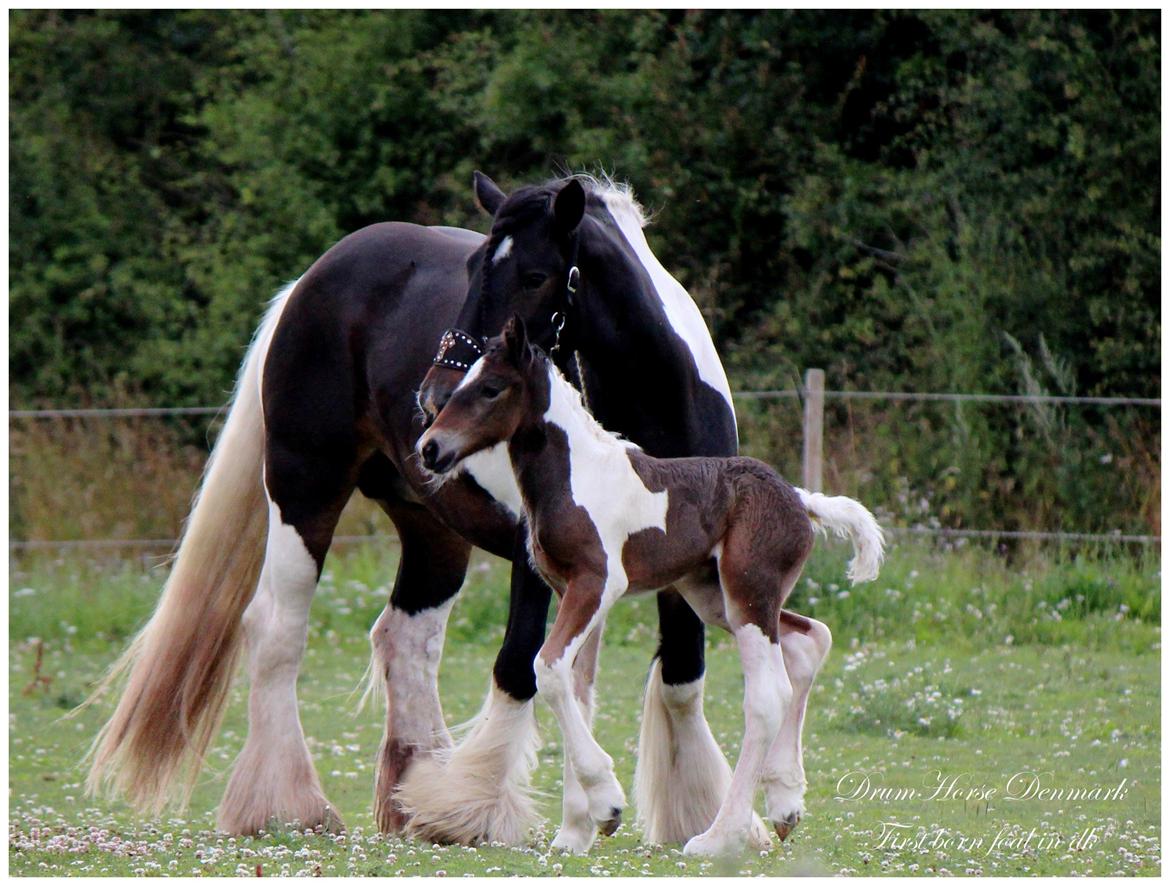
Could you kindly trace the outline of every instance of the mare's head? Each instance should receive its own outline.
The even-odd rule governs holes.
[[[524,187],[507,196],[487,177],[477,171],[474,183],[476,197],[482,208],[494,217],[491,232],[485,243],[469,259],[469,294],[455,327],[478,341],[497,335],[512,314],[520,316],[533,342],[550,351],[557,340],[557,328],[570,309],[581,273],[576,270],[578,231],[586,210],[586,192],[580,180],[571,178],[540,186]],[[464,366],[475,353],[475,345],[470,350],[457,344],[452,357],[436,363],[422,381],[418,401],[429,419],[435,416],[462,380]]]
[[[467,457],[509,439],[532,412],[544,410],[532,401],[539,367],[544,361],[529,344],[524,321],[515,314],[505,325],[501,335],[487,343],[485,352],[464,375],[428,429],[417,441],[416,450],[425,468],[436,474],[448,473]]]

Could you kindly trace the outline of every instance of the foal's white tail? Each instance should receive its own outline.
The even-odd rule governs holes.
[[[848,565],[847,577],[855,584],[876,579],[884,554],[884,537],[881,529],[871,512],[857,501],[843,496],[827,496],[797,488],[797,492],[804,506],[816,525],[823,530],[831,530],[839,537],[849,537],[854,547],[854,556]]]
[[[263,561],[268,511],[262,477],[264,440],[260,393],[261,367],[275,325],[294,283],[284,289],[273,301],[242,365],[228,417],[207,465],[171,571],[154,614],[85,704],[89,704],[128,672],[125,688],[113,715],[94,740],[86,789],[92,794],[107,786],[122,793],[138,809],[158,814],[174,794],[185,804],[222,715],[241,644],[241,617],[255,591]]]

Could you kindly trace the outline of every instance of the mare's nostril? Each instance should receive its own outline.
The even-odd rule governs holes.
[[[424,446],[421,451],[422,460],[424,465],[427,469],[434,469],[436,460],[438,453],[438,447],[434,440],[430,440]]]

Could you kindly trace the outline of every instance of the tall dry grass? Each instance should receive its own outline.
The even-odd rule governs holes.
[[[9,536],[14,540],[178,539],[220,423],[205,419],[177,420],[151,417],[11,421],[10,430],[9,496],[10,506]],[[357,495],[343,514],[337,533],[347,535],[393,533],[393,528],[375,505]]]
[[[1026,406],[978,403],[833,401],[825,405],[823,486],[826,491],[857,497],[894,525],[985,529],[1144,533],[1160,533],[1160,425],[1156,413],[1137,409],[1070,406]],[[799,401],[738,401],[737,410],[743,452],[766,460],[793,482],[801,482],[802,415]]]
[[[1157,418],[1136,410],[1100,410],[1062,407],[1059,411],[984,404],[888,403],[877,401],[832,401],[826,405],[824,490],[858,497],[890,524],[975,528],[1160,533],[1160,428]],[[12,422],[10,429],[10,538],[31,540],[177,538],[219,424],[202,419],[180,421],[147,417]],[[801,405],[795,400],[737,402],[742,452],[768,460],[793,482],[801,482]],[[342,516],[338,535],[394,534],[378,507],[356,495]]]

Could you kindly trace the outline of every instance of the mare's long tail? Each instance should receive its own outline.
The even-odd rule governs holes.
[[[830,530],[839,537],[847,537],[853,542],[854,556],[849,565],[847,575],[854,584],[872,580],[877,577],[884,555],[884,537],[881,529],[871,512],[857,501],[843,496],[828,496],[796,488],[797,492],[810,517],[819,529]]]
[[[91,765],[86,784],[90,794],[106,786],[123,794],[138,809],[158,814],[175,792],[182,803],[187,799],[209,745],[219,726],[241,646],[241,617],[254,594],[263,561],[267,519],[267,502],[262,480],[264,440],[260,395],[261,366],[276,322],[294,282],[275,298],[245,358],[228,417],[207,465],[174,562],[154,614],[100,684],[86,705],[126,676],[125,687],[114,713],[90,748]]]

